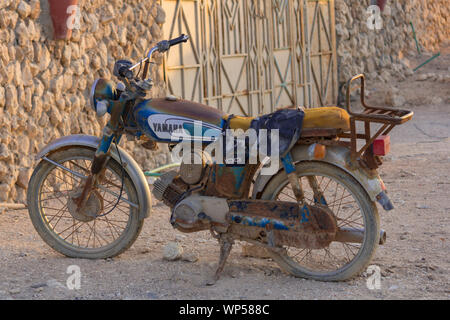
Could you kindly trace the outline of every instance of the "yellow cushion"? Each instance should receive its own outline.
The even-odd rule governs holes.
[[[230,128],[234,130],[242,129],[242,130],[246,131],[250,128],[251,122],[256,118],[252,117],[248,117],[234,116],[230,121]]]
[[[303,124],[303,128],[330,128],[341,129],[344,131],[350,131],[350,117],[346,110],[336,107],[323,107],[321,108],[317,108],[305,109],[305,115]]]
[[[350,131],[350,117],[348,113],[343,109],[336,107],[322,107],[320,108],[313,108],[305,109],[304,112],[305,114],[303,124],[303,128],[307,129],[318,128],[328,128],[341,129],[344,131]],[[242,129],[242,130],[246,131],[250,128],[251,122],[256,118],[252,117],[248,117],[234,116],[230,121],[230,128],[234,130]]]

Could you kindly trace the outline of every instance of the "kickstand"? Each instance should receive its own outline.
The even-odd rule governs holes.
[[[208,280],[207,285],[211,286],[215,284],[220,277],[220,275],[224,268],[227,258],[228,258],[232,248],[234,241],[230,236],[225,234],[221,234],[219,238],[220,250],[220,256],[218,266],[216,271],[212,279]]]

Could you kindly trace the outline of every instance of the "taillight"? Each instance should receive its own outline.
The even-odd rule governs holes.
[[[374,141],[373,146],[373,154],[377,156],[386,156],[390,151],[390,136],[380,136]]]

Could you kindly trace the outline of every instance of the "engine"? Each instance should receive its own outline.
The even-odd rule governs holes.
[[[171,208],[174,208],[188,190],[189,189],[189,185],[183,182],[179,175],[176,171],[171,171],[161,176],[154,184],[154,187],[152,192],[155,198],[160,201],[163,201],[165,205]]]
[[[201,196],[197,194],[190,195],[189,190],[190,186],[185,182],[182,175],[174,171],[172,171],[163,175],[160,179],[155,182],[153,192],[154,197],[163,202],[172,209],[171,224],[180,231],[190,233],[210,229],[211,225],[215,226],[216,230],[225,232],[228,226],[226,219],[229,208],[227,200],[222,198]],[[194,179],[191,173],[188,178],[192,181],[197,180],[197,178]]]

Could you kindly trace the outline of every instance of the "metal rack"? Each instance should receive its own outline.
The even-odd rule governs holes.
[[[363,156],[366,151],[370,151],[370,147],[376,139],[383,135],[388,135],[395,126],[403,124],[411,120],[414,114],[412,111],[381,107],[376,107],[368,106],[365,101],[365,76],[361,74],[350,79],[347,84],[346,103],[345,107],[350,116],[350,133],[343,133],[339,134],[339,138],[346,138],[350,139],[350,143],[352,154],[352,160],[355,160]],[[364,109],[362,113],[356,113],[351,110],[350,98],[351,92],[361,88],[361,103]],[[382,124],[381,128],[374,134],[372,133],[371,126],[372,123]],[[364,132],[358,132],[356,124],[357,120],[364,123]],[[365,145],[358,150],[357,144],[358,140],[365,140]],[[352,87],[353,82],[360,79],[360,85]]]

